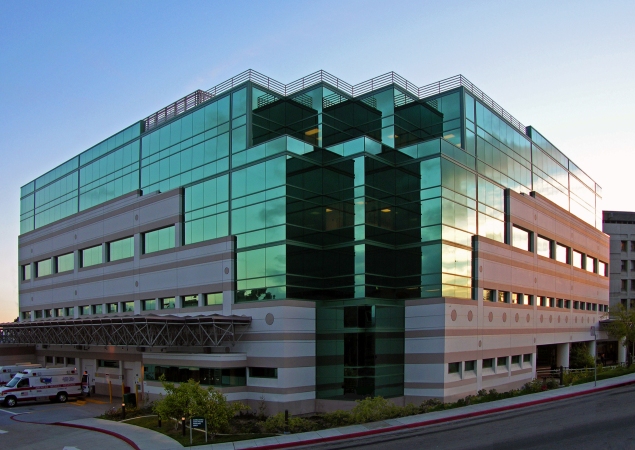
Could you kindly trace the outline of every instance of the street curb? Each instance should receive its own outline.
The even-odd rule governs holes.
[[[460,414],[455,416],[401,425],[397,425],[379,429],[353,433],[343,435],[312,439],[303,441],[248,447],[243,448],[256,448],[260,450],[270,450],[295,447],[306,445],[311,445],[349,439],[369,436],[409,429],[450,422],[458,420],[481,416],[552,402],[581,396],[612,389],[635,384],[635,380],[631,380],[614,385],[590,389],[585,391],[571,393],[549,398],[531,401],[525,403],[494,408],[489,410]]]
[[[62,422],[56,422],[49,424],[52,425],[63,426],[88,430],[103,433],[114,437],[124,441],[125,442],[130,445],[133,449],[137,450],[141,450],[134,441],[122,435],[115,432],[99,428],[88,426],[83,425],[66,423]]]

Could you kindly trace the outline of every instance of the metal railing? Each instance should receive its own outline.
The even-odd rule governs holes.
[[[182,98],[144,119],[146,130],[152,129],[161,123],[245,82],[249,81],[285,97],[315,85],[322,83],[329,85],[352,98],[361,96],[387,86],[394,85],[400,88],[419,100],[464,86],[474,96],[492,109],[525,135],[526,127],[461,74],[419,87],[410,82],[395,72],[390,72],[360,83],[352,85],[323,70],[317,71],[298,80],[285,84],[273,79],[254,70],[249,69],[206,91],[199,90]]]

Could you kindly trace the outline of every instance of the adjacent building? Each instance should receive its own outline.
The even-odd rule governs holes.
[[[603,211],[603,231],[610,236],[610,307],[615,308],[622,306],[629,310],[635,307],[635,212],[615,211]]]
[[[567,365],[570,344],[592,340],[588,330],[609,312],[609,237],[602,232],[601,187],[533,127],[526,127],[461,75],[419,88],[393,72],[353,86],[323,71],[285,85],[251,70],[207,91],[196,91],[105,140],[31,182],[21,189],[20,282],[20,323],[2,325],[0,336],[5,343],[35,344],[41,362],[76,365],[92,374],[98,391],[105,392],[109,383],[154,396],[161,392],[159,376],[180,382],[190,378],[221,389],[229,398],[257,405],[263,399],[271,412],[287,409],[297,413],[346,407],[352,399],[381,395],[399,402],[419,402],[430,397],[452,400],[485,389],[515,388],[534,378],[537,366]]]

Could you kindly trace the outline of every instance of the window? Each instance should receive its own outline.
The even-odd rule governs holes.
[[[580,305],[579,307],[580,302],[578,301],[574,301],[573,305],[573,309],[577,310],[580,309]]]
[[[22,311],[22,316],[23,320],[31,320],[31,315],[32,317],[31,311],[24,311],[23,313]]]
[[[43,312],[40,310],[36,310],[34,311],[35,315],[35,319],[41,319],[43,316]]]
[[[74,270],[74,253],[69,253],[64,255],[59,256],[56,258],[57,262],[57,272],[60,273]]]
[[[133,301],[130,301],[126,302],[122,302],[121,305],[121,311],[124,312],[134,312],[134,303]]]
[[[197,307],[198,305],[198,295],[190,295],[182,297],[182,306],[183,308],[192,307]]]
[[[587,255],[586,257],[585,268],[588,272],[592,272],[592,273],[596,272],[597,268],[597,260],[594,258],[590,257]]]
[[[635,252],[635,241],[631,241],[631,245],[630,248],[631,252]]]
[[[627,263],[629,263],[625,260],[622,260],[621,263],[621,272],[626,272],[627,270]]]
[[[483,368],[485,369],[487,368],[492,369],[494,364],[494,360],[493,358],[489,358],[487,359],[483,359]]]
[[[278,378],[277,368],[252,367],[249,367],[249,376],[256,378]],[[453,363],[456,364],[461,364],[459,363]]]
[[[505,291],[499,291],[498,294],[498,302],[502,302],[504,303],[508,302],[508,295],[509,293]]]
[[[111,368],[119,368],[119,361],[117,360],[97,360],[97,363],[98,367]]]
[[[67,357],[66,360],[66,364],[69,365],[75,365],[76,362],[74,357]]]
[[[631,291],[635,291],[635,280],[631,280]]]
[[[599,305],[595,304],[592,304],[592,309],[593,311],[597,311],[597,306]]]
[[[565,301],[564,305],[565,309],[571,309],[571,300],[565,300]]]
[[[483,292],[483,300],[486,301],[494,301],[494,291],[489,289],[484,289]]]
[[[52,310],[50,309],[45,309],[47,310],[43,310],[44,316],[45,318],[49,318],[52,317]]]
[[[222,304],[223,302],[223,296],[222,292],[220,293],[215,293],[205,294],[205,304],[206,306]]]
[[[64,357],[55,357],[55,364],[58,365],[63,365],[65,364],[64,359]]]
[[[543,296],[539,296],[541,297],[538,297],[538,306],[546,307],[547,305],[547,298]]]
[[[514,304],[519,304],[519,297],[522,297],[522,294],[515,293],[511,293],[511,303]]]
[[[573,249],[572,254],[572,264],[574,267],[582,269],[582,265],[583,257],[582,253],[579,252]]]
[[[527,251],[531,250],[530,249],[530,234],[529,232],[515,226],[512,226],[512,245],[517,248]]]
[[[520,355],[515,355],[511,357],[511,363],[514,364],[520,364]]]
[[[102,262],[102,245],[96,246],[81,250],[80,255],[81,253],[81,267],[87,267],[103,263]]]
[[[586,303],[584,302],[580,302],[580,310],[586,310]]]
[[[142,300],[141,303],[141,310],[144,311],[151,311],[156,310],[156,306],[157,304],[156,299],[151,299],[147,300]]]
[[[143,235],[144,253],[150,253],[172,248],[175,246],[175,226],[169,226],[161,229],[145,233]]]
[[[452,363],[448,363],[448,373],[450,374],[459,373],[460,371],[460,362],[454,362]]]
[[[630,271],[635,271],[635,261],[630,261]]]
[[[627,307],[627,299],[621,299],[621,306],[626,309]]]
[[[498,357],[497,360],[497,367],[502,367],[507,366],[507,363],[508,357],[504,356],[506,357]]]
[[[627,291],[627,280],[621,280],[621,291]]]
[[[103,305],[101,304],[97,304],[99,305],[93,305],[92,308],[92,313],[95,314],[102,314],[103,312]]]
[[[89,315],[90,313],[90,306],[88,305],[84,305],[86,306],[81,306],[79,307],[79,311],[80,315]]]
[[[530,305],[534,305],[534,295],[525,295],[524,297],[525,299],[525,303],[523,304]]]
[[[568,247],[565,246],[558,243],[556,245],[556,261],[558,261],[564,263],[569,263],[569,251]]]
[[[203,368],[187,366],[170,366],[146,365],[144,368],[144,378],[147,380],[158,380],[163,374],[168,382],[185,382],[191,378],[202,385],[223,386],[246,386],[246,368]]]
[[[45,259],[47,260],[40,261],[36,263],[36,277],[41,277],[46,276],[51,274],[51,260],[49,259]]]
[[[48,366],[48,364],[53,364],[54,358],[53,360],[53,356],[45,356],[45,362]]]
[[[598,260],[598,274],[603,276],[607,276],[607,268],[606,263],[602,262],[603,261]]]
[[[548,258],[552,258],[552,249],[551,245],[552,241],[548,239],[538,235],[537,240],[537,254],[544,257]]]
[[[626,252],[627,250],[627,241],[621,241],[621,243],[620,248],[622,252]]]
[[[115,261],[127,258],[134,257],[134,236],[126,238],[108,243],[108,261]]]
[[[56,317],[64,317],[63,308],[57,308],[54,310],[55,316]]]
[[[563,308],[564,306],[564,300],[562,299],[557,299],[556,304],[557,307],[559,308]]]
[[[118,311],[118,304],[116,303],[110,303],[106,305],[107,309],[107,313],[117,313]]]
[[[473,371],[471,372],[475,371],[476,365],[476,361],[472,360],[473,361],[466,361],[465,364],[465,370],[466,372]]]
[[[67,307],[63,309],[65,310],[65,316],[70,317],[74,316],[74,307]]]
[[[531,354],[524,354],[523,357],[523,363],[531,363]]]
[[[27,281],[31,279],[31,265],[29,264],[27,264],[22,266],[22,279],[23,281]]]
[[[167,298],[161,298],[160,303],[161,309],[174,309],[175,307],[175,299],[174,297],[171,297]]]

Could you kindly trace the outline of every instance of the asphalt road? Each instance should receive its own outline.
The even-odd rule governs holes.
[[[96,399],[72,400],[64,404],[45,402],[20,404],[13,408],[0,407],[0,449],[21,450],[123,450],[130,450],[131,447],[120,439],[98,432],[54,425],[51,423],[94,417],[106,411],[110,405]]]
[[[312,446],[303,448],[326,450],[342,449],[387,450],[431,449],[464,450],[575,449],[635,449],[635,385],[584,396],[476,418],[467,419],[445,424],[357,439]]]

